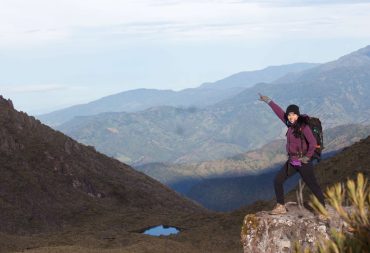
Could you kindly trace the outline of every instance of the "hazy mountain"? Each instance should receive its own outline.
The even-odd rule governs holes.
[[[251,71],[246,71],[235,74],[223,79],[213,83],[206,83],[200,86],[200,88],[209,88],[226,90],[232,87],[238,87],[249,88],[255,85],[255,84],[263,82],[268,83],[273,82],[278,79],[300,73],[300,72],[314,67],[319,66],[319,64],[309,63],[296,63],[292,64],[277,66],[271,66],[261,70]]]
[[[203,106],[218,102],[225,98],[233,96],[242,90],[241,88],[231,88],[222,92],[214,89],[187,89],[180,91],[165,90],[145,89],[140,89],[128,91],[108,96],[86,104],[77,105],[46,114],[37,116],[42,122],[51,126],[57,126],[77,116],[84,116],[93,115],[105,112],[134,112],[144,110],[153,107],[165,105],[178,106]]]
[[[123,92],[102,98],[98,100],[85,104],[78,105],[46,114],[37,116],[43,122],[51,126],[57,126],[77,116],[82,116],[93,115],[105,112],[132,112],[144,110],[152,107],[165,105],[191,107],[191,106],[202,107],[213,104],[222,100],[233,96],[240,92],[245,88],[260,82],[270,82],[287,74],[308,69],[318,65],[310,63],[298,63],[285,65],[268,67],[262,70],[243,72],[239,73],[213,83],[204,84],[197,88],[186,89],[179,91],[147,89],[140,89]]]
[[[142,164],[155,161],[164,161],[169,162],[185,160],[192,159],[199,156],[199,160],[205,160],[210,158],[215,159],[225,154],[230,155],[244,151],[238,145],[221,143],[215,138],[210,138],[211,133],[209,127],[214,127],[213,123],[216,119],[216,115],[211,114],[206,111],[193,108],[185,109],[170,107],[158,107],[135,113],[106,113],[88,117],[78,117],[71,121],[57,128],[61,130],[69,135],[79,139],[80,142],[95,146],[97,150],[131,164]]]
[[[259,92],[270,96],[283,108],[292,103],[300,104],[301,112],[318,117],[322,120],[324,128],[328,128],[351,123],[370,123],[370,59],[369,54],[370,46],[329,63],[320,65],[302,73],[298,81],[272,84],[259,84],[247,89],[235,96],[203,109],[189,108],[158,107],[135,113],[106,113],[88,117],[79,117],[60,126],[60,130],[84,143],[95,146],[99,151],[131,164],[143,164],[151,162],[171,162],[184,163],[208,160],[220,159],[257,148],[280,136],[284,137],[286,131],[284,126],[267,105],[257,100]]]
[[[214,108],[231,111],[235,114],[235,109],[241,106],[254,106],[251,101],[255,100],[255,94],[259,91],[273,98],[278,104],[285,105],[292,103],[297,104],[301,106],[301,112],[316,115],[321,118],[326,128],[348,123],[356,123],[369,122],[370,118],[370,102],[367,98],[370,92],[370,46],[350,54],[342,57],[335,61],[324,64],[305,71],[299,74],[299,78],[290,81],[273,84],[260,84],[244,91],[230,99],[225,100],[217,104]]]
[[[343,70],[350,73],[344,73],[346,78],[342,79],[342,83],[346,83],[347,79],[354,76],[363,70],[366,70],[366,68],[369,64],[370,50],[370,45],[354,52],[339,58],[339,59],[334,61],[323,64],[314,68],[298,72],[292,72],[273,81],[275,83],[285,83],[304,82],[308,79],[315,79],[319,82],[321,82],[320,79],[325,81],[326,77],[321,75],[328,73],[339,73],[339,70]],[[349,70],[353,70],[357,68],[357,71],[349,72]],[[352,76],[348,76],[348,74],[352,74]],[[343,75],[339,75],[340,78]],[[330,78],[333,79],[333,77]]]

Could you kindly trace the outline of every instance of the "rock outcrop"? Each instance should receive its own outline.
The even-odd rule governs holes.
[[[329,238],[330,229],[341,229],[344,225],[339,218],[330,219],[330,222],[325,222],[321,221],[311,212],[304,208],[300,208],[293,202],[287,204],[288,213],[281,215],[271,215],[267,212],[262,211],[255,214],[250,214],[246,215],[243,224],[241,234],[241,240],[243,247],[245,253],[271,253],[292,252],[296,243],[298,243],[301,247],[314,249],[315,245],[321,240]],[[331,217],[335,217],[334,210],[329,209]]]

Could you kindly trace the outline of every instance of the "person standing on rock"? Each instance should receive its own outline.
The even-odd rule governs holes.
[[[284,194],[283,183],[297,172],[299,172],[303,180],[324,207],[325,205],[324,196],[320,187],[318,184],[314,174],[312,159],[317,143],[315,138],[309,126],[306,126],[305,118],[300,115],[299,107],[294,104],[288,106],[285,112],[267,96],[259,94],[260,100],[268,104],[278,117],[288,128],[286,135],[287,139],[286,149],[288,154],[288,160],[276,175],[274,181],[274,186],[277,202],[275,208],[269,213],[274,215],[287,213],[284,200]]]

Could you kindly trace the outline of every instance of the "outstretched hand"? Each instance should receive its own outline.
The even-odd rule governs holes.
[[[267,96],[265,96],[259,93],[257,94],[260,96],[259,100],[264,102],[267,103],[268,103],[272,100]]]

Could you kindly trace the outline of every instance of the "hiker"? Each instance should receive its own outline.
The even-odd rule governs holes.
[[[299,172],[301,177],[323,206],[325,206],[323,193],[315,178],[312,159],[317,142],[309,126],[306,126],[305,117],[301,116],[298,105],[292,104],[288,106],[285,112],[276,104],[269,97],[259,94],[260,100],[267,103],[288,128],[286,135],[287,139],[286,149],[288,154],[288,159],[284,165],[276,175],[274,181],[274,185],[277,203],[273,210],[269,213],[274,215],[287,213],[285,205],[283,184],[286,180],[297,172]]]

